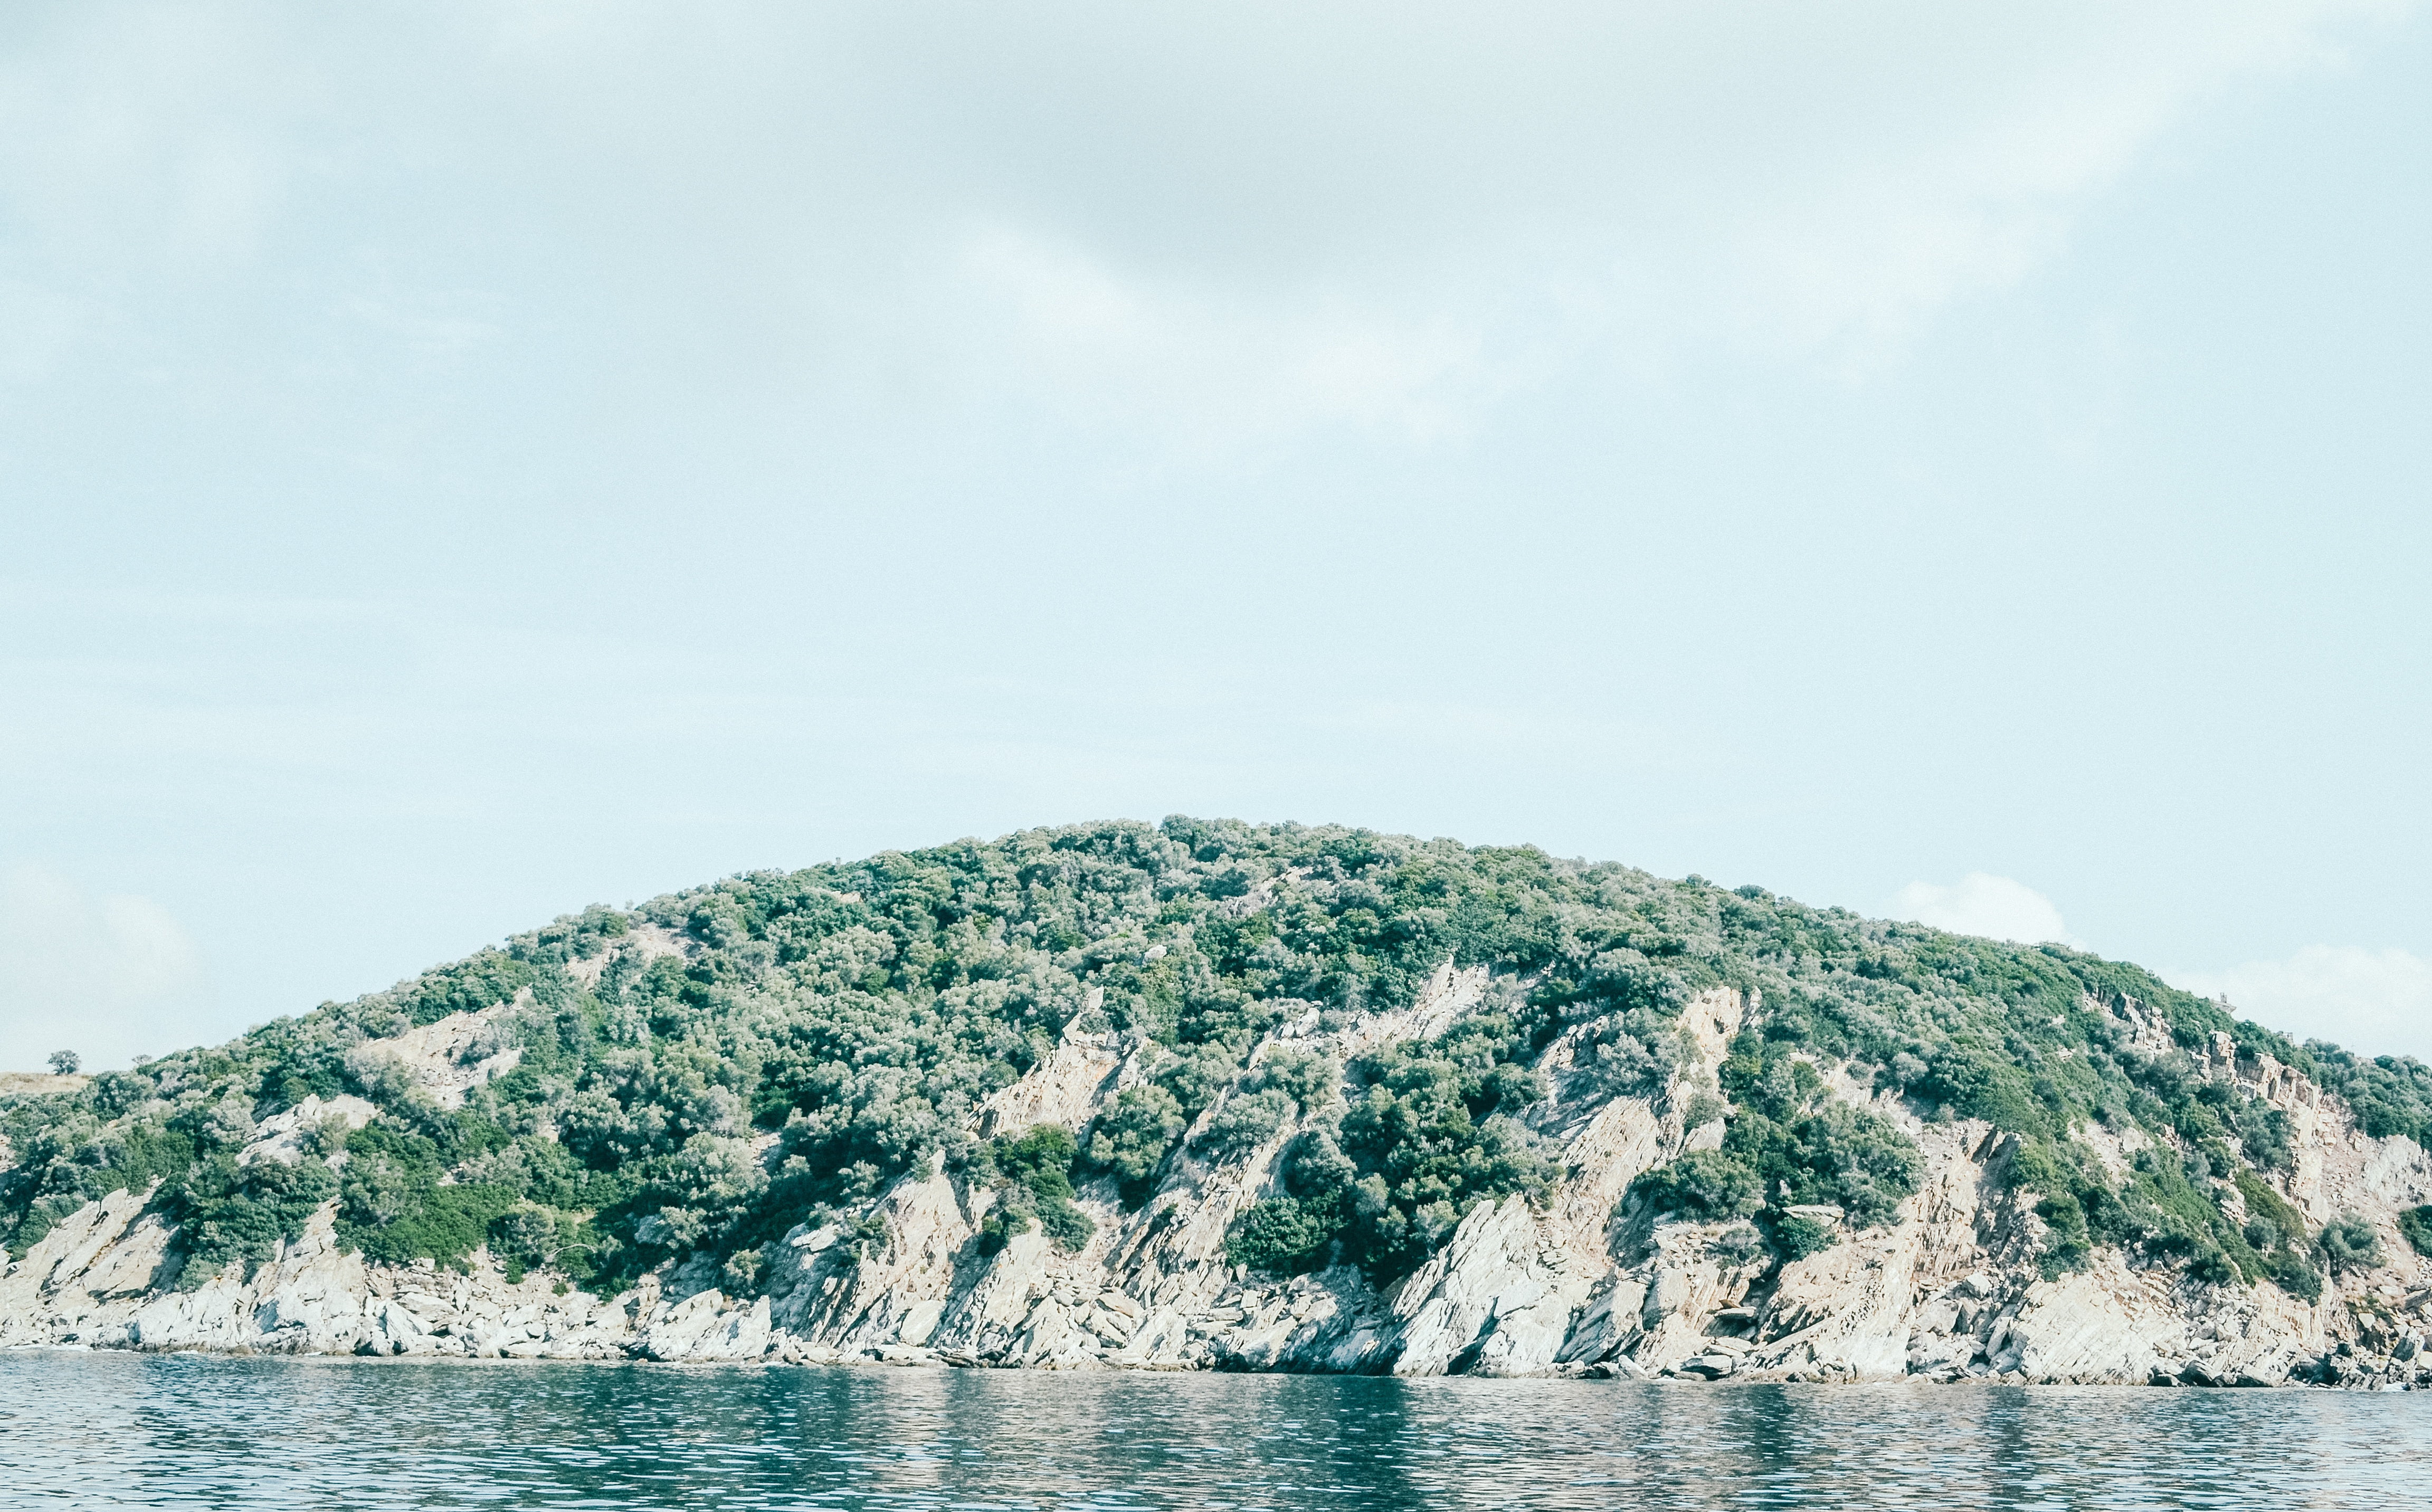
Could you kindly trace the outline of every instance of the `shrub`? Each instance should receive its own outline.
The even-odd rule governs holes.
[[[2283,1290],[2311,1304],[2319,1302],[2323,1286],[2322,1275],[2304,1261],[2294,1250],[2274,1254],[2268,1277]]]
[[[1608,1027],[1581,1050],[1574,1064],[1592,1077],[1596,1091],[1607,1096],[1659,1087],[1669,1078],[1678,1060],[1671,1032],[1656,1027],[1664,1021],[1643,1009],[1635,1016],[1648,1021],[1649,1037],[1642,1038],[1618,1022]]]
[[[2259,1259],[2260,1274],[2289,1293],[2310,1302],[2319,1300],[2322,1278],[2308,1261],[2305,1240],[2306,1226],[2303,1215],[2252,1170],[2238,1169],[2232,1172],[2231,1181],[2240,1194],[2249,1216],[2238,1235]]]
[[[1288,1149],[1283,1165],[1286,1184],[1291,1193],[1315,1211],[1326,1210],[1360,1181],[1360,1168],[1341,1149],[1331,1130],[1322,1126],[1304,1133]]]
[[[1033,1220],[1029,1213],[1016,1213],[1001,1206],[988,1213],[979,1225],[975,1241],[975,1252],[983,1257],[991,1256],[1001,1252],[1016,1235],[1028,1231]]]
[[[2308,1041],[2301,1065],[2323,1086],[2343,1096],[2355,1111],[2359,1126],[2371,1136],[2409,1135],[2421,1145],[2432,1146],[2432,1070],[2410,1057],[2383,1056],[2369,1059],[2319,1041]]]
[[[2091,1240],[2128,1247],[2150,1258],[2178,1264],[2198,1279],[2218,1283],[2259,1279],[2271,1272],[2271,1264],[2249,1245],[2238,1227],[2228,1220],[2209,1186],[2191,1182],[2180,1158],[2157,1146],[2138,1151],[2127,1179],[2116,1191],[2093,1174],[2079,1174],[2074,1194],[2085,1213]]]
[[[2038,1263],[2039,1269],[2047,1281],[2083,1267],[2092,1254],[2088,1222],[2082,1203],[2073,1194],[2064,1191],[2039,1201],[2034,1209],[2048,1226]]]
[[[397,1220],[375,1228],[356,1221],[345,1224],[345,1235],[371,1260],[394,1264],[423,1257],[455,1268],[464,1268],[468,1255],[484,1243],[490,1222],[512,1208],[515,1194],[501,1187],[453,1184],[422,1191]]]
[[[1288,1272],[1308,1268],[1328,1238],[1326,1226],[1291,1197],[1266,1199],[1254,1204],[1238,1219],[1226,1240],[1226,1255],[1230,1262],[1258,1271]]]
[[[2354,1213],[2341,1213],[2317,1235],[2316,1246],[2328,1268],[2334,1273],[2379,1268],[2386,1260],[2378,1236],[2368,1220]]]
[[[1127,1201],[1137,1203],[1141,1189],[1164,1161],[1166,1154],[1186,1127],[1180,1106],[1172,1094],[1161,1087],[1151,1085],[1125,1089],[1096,1121],[1087,1153],[1090,1164],[1114,1175],[1125,1189]]]
[[[727,1291],[737,1296],[751,1296],[756,1291],[765,1269],[765,1259],[762,1250],[755,1248],[737,1251],[729,1256],[721,1269],[721,1276]]]
[[[1041,1199],[1038,1216],[1041,1227],[1059,1247],[1070,1252],[1080,1251],[1094,1234],[1095,1223],[1068,1200]]]
[[[998,1138],[988,1151],[988,1163],[998,1177],[1003,1204],[981,1224],[981,1253],[993,1254],[1015,1234],[1025,1232],[1035,1220],[1063,1250],[1079,1251],[1094,1233],[1094,1223],[1073,1204],[1070,1172],[1078,1150],[1072,1133],[1060,1125],[1041,1123],[1014,1139]]]
[[[1538,1194],[1548,1186],[1557,1168],[1512,1115],[1543,1094],[1543,1087],[1511,1060],[1528,1047],[1528,1031],[1503,1015],[1487,1013],[1463,1021],[1435,1042],[1407,1041],[1362,1059],[1351,1068],[1361,1088],[1342,1118],[1331,1144],[1359,1171],[1360,1181],[1343,1191],[1333,1216],[1346,1258],[1362,1266],[1381,1285],[1425,1260],[1476,1205],[1517,1193]]]
[[[1775,1249],[1786,1261],[1797,1261],[1833,1246],[1837,1241],[1837,1235],[1832,1226],[1802,1215],[1784,1215],[1772,1219],[1770,1226],[1770,1236]]]
[[[1200,1046],[1166,1064],[1157,1076],[1157,1084],[1174,1097],[1186,1120],[1194,1118],[1229,1085],[1238,1067],[1238,1055],[1226,1045]]]
[[[1295,1105],[1291,1094],[1273,1088],[1263,1091],[1235,1095],[1219,1109],[1201,1134],[1199,1144],[1210,1158],[1222,1160],[1240,1157],[1262,1146],[1292,1117]]]
[[[1821,1077],[1811,1064],[1782,1046],[1745,1033],[1734,1043],[1722,1069],[1723,1082],[1742,1106],[1731,1118],[1720,1151],[1692,1151],[1668,1168],[1644,1175],[1636,1187],[1661,1209],[1711,1218],[1752,1214],[1774,1193],[1787,1205],[1829,1203],[1840,1206],[1857,1227],[1889,1222],[1900,1201],[1916,1191],[1923,1165],[1915,1145],[1884,1117],[1825,1096]],[[1691,1117],[1707,1110],[1693,1104]]]
[[[598,1237],[583,1216],[526,1200],[490,1219],[486,1239],[492,1255],[499,1260],[514,1280],[528,1268],[553,1269],[581,1281],[590,1279],[592,1257],[599,1248]]]
[[[1753,1225],[1740,1224],[1725,1230],[1712,1240],[1710,1250],[1714,1257],[1727,1263],[1744,1263],[1761,1253],[1765,1248],[1765,1238]]]
[[[377,1262],[397,1264],[423,1258],[462,1269],[472,1252],[485,1244],[491,1223],[515,1208],[518,1194],[505,1185],[441,1182],[448,1163],[435,1141],[377,1121],[353,1132],[347,1140],[348,1161],[336,1188],[342,1200],[336,1226],[341,1241]]]
[[[2241,1146],[2247,1156],[2256,1167],[2267,1169],[2285,1170],[2293,1163],[2293,1154],[2288,1117],[2284,1112],[2266,1103],[2256,1102],[2238,1112],[2237,1119]]]
[[[1070,1170],[1077,1153],[1077,1143],[1070,1131],[1058,1124],[1039,1124],[1012,1139],[999,1137],[989,1151],[994,1170],[1009,1181],[1022,1185],[1038,1196],[1071,1197]]]
[[[2400,1213],[2397,1221],[2401,1235],[2420,1253],[2432,1257],[2432,1205],[2412,1207]]]
[[[2052,1131],[2050,1117],[2034,1094],[2029,1079],[2019,1067],[1981,1042],[1954,1041],[1938,1049],[1930,1064],[1930,1072],[1915,1088],[1947,1105],[1961,1117],[1982,1118],[1999,1127],[2046,1138]]]
[[[1765,1204],[1762,1182],[1748,1163],[1723,1151],[1695,1151],[1665,1166],[1641,1174],[1632,1184],[1631,1193],[1658,1211],[1677,1213],[1703,1220],[1746,1218],[1757,1213]]]
[[[1330,1103],[1343,1077],[1343,1067],[1330,1055],[1286,1044],[1272,1047],[1257,1067],[1252,1091],[1276,1090],[1285,1094],[1303,1109],[1314,1111]]]
[[[269,1159],[239,1167],[233,1156],[220,1151],[192,1168],[169,1195],[169,1203],[178,1219],[178,1242],[189,1257],[179,1278],[187,1285],[198,1285],[233,1261],[255,1263],[267,1259],[279,1240],[300,1231],[304,1222],[336,1188],[337,1183],[324,1163],[309,1158],[293,1167]]]

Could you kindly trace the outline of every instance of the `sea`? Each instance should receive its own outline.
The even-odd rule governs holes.
[[[1246,1509],[1251,1508],[2398,1508],[2432,1505],[2432,1393],[1880,1385],[1855,1386],[1454,1379],[349,1360],[29,1351],[0,1353],[0,1505],[14,1507]]]

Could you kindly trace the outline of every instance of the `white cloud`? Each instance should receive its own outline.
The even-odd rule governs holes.
[[[175,917],[146,898],[130,895],[93,895],[70,880],[39,865],[20,865],[0,873],[0,1069],[39,1070],[53,1050],[72,1050],[92,1068],[123,1066],[136,1052],[158,1053],[186,1046],[192,1037],[181,1025],[206,999],[204,968],[197,945]]]
[[[2318,945],[2307,947],[2282,960],[2255,962],[2217,971],[2170,972],[2169,981],[2209,997],[2224,997],[2242,1016],[2298,1039],[2322,1038],[2366,1055],[2407,1054],[2432,1061],[2432,962],[2401,949],[2373,949]]]
[[[1893,916],[1910,919],[1952,932],[2031,944],[2049,942],[2080,945],[2068,932],[2060,911],[2046,896],[2012,879],[1975,871],[1950,885],[1915,882],[1902,888],[1892,905]]]

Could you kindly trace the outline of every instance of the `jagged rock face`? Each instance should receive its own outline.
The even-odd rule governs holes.
[[[1381,1291],[1348,1266],[1289,1279],[1240,1275],[1224,1259],[1228,1228],[1272,1184],[1293,1126],[1224,1165],[1178,1154],[1147,1201],[1126,1211],[1109,1181],[1079,1195],[1098,1229],[1077,1253],[1031,1230],[984,1256],[976,1240],[994,1196],[933,1168],[901,1179],[861,1222],[791,1234],[759,1298],[732,1299],[669,1273],[612,1299],[566,1288],[541,1270],[514,1285],[485,1262],[469,1272],[372,1266],[339,1246],[329,1211],[250,1276],[180,1277],[174,1234],[136,1193],[117,1192],[63,1220],[0,1279],[0,1343],[376,1354],[981,1364],[1048,1369],[1106,1368],[1816,1380],[1982,1377],[2205,1385],[2432,1383],[2432,1360],[2421,1352],[2432,1310],[2432,1271],[2398,1234],[2396,1213],[2432,1199],[2432,1161],[2409,1139],[2366,1137],[2342,1102],[2269,1058],[2239,1060],[2224,1035],[2202,1059],[2206,1075],[2235,1080],[2288,1115],[2294,1159],[2283,1194],[2315,1222],[2353,1211],[2374,1225],[2391,1263],[2333,1281],[2311,1306],[2270,1285],[2211,1285],[2102,1250],[2085,1268],[2047,1281],[2035,1267],[2042,1222],[2003,1175],[2016,1140],[1979,1121],[1926,1122],[1898,1098],[1834,1081],[1833,1092],[1897,1122],[1923,1152],[1924,1179],[1887,1226],[1852,1232],[1830,1207],[1805,1211],[1836,1228],[1838,1243],[1788,1264],[1729,1247],[1724,1225],[1664,1221],[1625,1210],[1632,1178],[1714,1137],[1681,1121],[1748,1006],[1721,989],[1694,1000],[1681,1022],[1697,1051],[1655,1096],[1549,1100],[1536,1114],[1537,1132],[1561,1152],[1562,1177],[1540,1201],[1516,1197],[1475,1208],[1427,1263]],[[1077,1132],[1140,1072],[1140,1047],[1077,1032],[979,1113],[980,1133],[1060,1121]],[[1349,1056],[1400,1039],[1440,1034],[1482,1000],[1485,972],[1444,967],[1412,1006],[1320,1034],[1314,1015],[1273,1035]],[[319,1118],[366,1114],[344,1099],[261,1133],[259,1158],[289,1158],[297,1133]],[[479,1024],[448,1024],[429,1060],[454,1064]],[[1572,1047],[1558,1040],[1543,1063],[1560,1089]]]

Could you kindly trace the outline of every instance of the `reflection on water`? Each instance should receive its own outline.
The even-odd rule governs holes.
[[[2128,1388],[1852,1387],[1190,1375],[323,1361],[16,1352],[0,1355],[0,1504],[355,1507],[1561,1508],[1575,1507],[2387,1507],[2417,1504],[2432,1465],[2432,1396],[2282,1391],[2204,1392]]]

